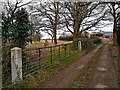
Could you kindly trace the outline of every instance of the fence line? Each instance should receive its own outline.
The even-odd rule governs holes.
[[[27,49],[23,50],[23,77],[25,78],[29,73],[32,74],[36,73],[39,69],[43,69],[48,67],[55,63],[55,61],[60,60],[62,60],[76,53],[75,52],[75,51],[72,50],[72,44],[65,44],[61,45],[51,46],[39,48],[33,49]]]
[[[3,75],[5,75],[5,73],[9,74],[9,77],[8,75],[6,79],[6,76],[3,76],[3,86],[5,86],[11,84],[11,80],[14,84],[18,79],[18,78],[20,79],[25,78],[30,74],[34,74],[39,71],[38,70],[47,68],[48,67],[55,63],[56,61],[60,61],[65,59],[75,54],[76,52],[77,54],[76,50],[73,50],[72,47],[72,43],[68,43],[70,44],[65,44],[53,46],[44,47],[40,48],[30,49],[26,49],[22,50],[19,48],[13,48],[12,47],[11,52],[9,55],[8,53],[7,59],[10,59],[10,64],[9,62],[10,66],[8,67],[3,67],[4,69]],[[77,50],[78,48],[80,51],[81,45],[80,47],[81,43],[80,41],[77,45],[76,43]],[[7,51],[5,52],[7,53]],[[11,59],[10,57],[11,55]],[[9,53],[9,50],[8,52]]]

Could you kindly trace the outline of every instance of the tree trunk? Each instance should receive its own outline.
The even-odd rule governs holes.
[[[30,42],[32,45],[33,38],[32,34],[31,37]]]
[[[52,44],[53,42],[53,36],[52,38]]]
[[[54,31],[54,37],[53,35],[54,39],[54,45],[57,45],[57,31],[58,19],[59,7],[59,2],[57,2],[56,10],[55,15],[55,22],[54,27],[53,31],[54,29],[53,33]]]
[[[57,36],[56,29],[54,29],[54,30],[54,45],[57,45],[57,41],[56,34]]]
[[[78,45],[76,45],[77,35],[75,34],[73,34],[73,48],[71,49],[76,50],[76,46]]]

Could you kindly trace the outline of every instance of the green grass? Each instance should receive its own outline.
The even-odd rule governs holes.
[[[28,75],[28,77],[23,80],[20,81],[18,85],[18,83],[14,85],[10,85],[9,88],[14,88],[12,87],[17,88],[32,88],[30,87],[34,88],[38,87],[40,83],[41,84],[43,81],[48,80],[49,80],[51,76],[55,75],[58,71],[62,70],[68,65],[74,61],[78,59],[87,52],[83,51],[78,53],[77,53],[74,55],[70,57],[59,61],[59,60],[54,63],[54,64],[49,67],[45,69],[39,70],[36,74],[32,75]]]
[[[64,46],[60,46],[60,54],[59,51],[59,47],[58,46],[54,47],[52,47],[52,55],[51,52],[51,48],[47,48],[43,49],[45,48],[41,49],[43,53],[44,52],[46,53],[42,54],[41,54],[40,58],[41,58],[43,59],[40,59],[40,63],[39,60],[36,60],[33,62],[31,59],[35,59],[39,57],[38,55],[33,57],[33,56],[30,55],[26,57],[26,61],[30,61],[31,60],[31,62],[27,63],[26,64],[27,68],[30,68],[28,67],[32,68],[31,67],[31,65],[35,67],[37,69],[38,68],[42,69],[46,68],[51,65],[55,63],[57,61],[62,61],[67,60],[68,62],[68,59],[65,59],[71,57],[72,55],[76,53],[77,52],[72,51],[71,48],[71,44],[70,44],[66,46],[66,50],[67,48],[66,53],[65,55],[65,46],[63,45]],[[32,50],[27,52],[29,54],[34,54],[38,53],[38,50]],[[28,70],[25,70],[26,68],[22,70],[25,72]],[[26,75],[24,73],[22,74]],[[31,69],[29,69],[31,70],[33,69]]]
[[[115,73],[116,71],[116,75],[118,75],[119,70],[118,67],[118,47],[116,47],[112,46],[112,43],[111,46],[109,47],[111,47],[110,50],[113,62]],[[118,77],[119,76],[117,76],[117,77]]]
[[[33,45],[44,45],[44,43],[40,42],[37,42],[33,43]]]
[[[75,54],[69,57],[65,58],[59,60],[59,59],[57,55],[53,57],[58,58],[58,59],[55,60],[54,64],[53,64],[47,68],[45,69],[41,69],[37,71],[38,72],[32,75],[29,74],[28,77],[23,80],[22,80],[18,83],[14,85],[10,85],[9,88],[12,88],[10,87],[15,88],[35,88],[40,87],[38,86],[46,80],[48,80],[53,76],[59,71],[62,70],[73,62],[78,59],[82,56],[86,54],[88,52],[94,48],[90,48],[89,50],[84,50],[80,52],[77,52],[76,50]],[[60,56],[63,57],[65,56],[65,53],[62,53],[62,51],[61,52]],[[55,51],[54,53],[58,53],[58,48],[52,48],[56,50]],[[50,61],[50,58],[48,57],[46,57],[45,60]],[[85,71],[88,75],[90,72],[86,71]],[[62,47],[61,50],[65,50],[64,49],[64,47]],[[71,53],[69,51],[67,55]],[[86,78],[85,80],[87,80]]]
[[[71,88],[83,88],[88,81],[92,76],[91,76],[94,69],[96,65],[96,63],[97,63],[102,52],[102,50],[104,46],[104,44],[96,53],[93,57],[89,59],[89,61],[85,67],[83,68],[78,76],[74,78],[70,87]]]

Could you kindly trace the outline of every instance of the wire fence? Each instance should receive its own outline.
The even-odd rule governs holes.
[[[74,46],[73,43],[59,45],[43,47],[39,48],[31,49],[26,49],[22,50],[22,60],[21,58],[22,64],[22,76],[24,80],[29,74],[34,74],[38,72],[38,70],[47,68],[48,67],[55,63],[55,62],[64,60],[69,57],[77,53],[78,52],[78,48],[80,51],[80,45],[81,47],[82,45],[82,50],[87,50],[87,51],[92,48],[94,47],[94,45],[93,40],[89,40],[89,39],[84,41],[78,42],[81,40],[76,41],[76,43]],[[2,86],[5,87],[10,85],[11,84],[12,84],[11,61],[11,48],[13,48],[12,43],[11,45],[10,41],[7,41],[7,43],[4,43],[4,40],[0,41],[3,43],[2,46],[2,60],[3,58],[2,63]],[[80,44],[81,42],[81,45]],[[79,48],[78,47],[79,45]]]
[[[78,49],[79,49],[78,47],[80,43],[78,45],[79,39],[74,46],[73,43],[59,45],[43,47],[39,48],[30,49],[26,49],[22,50],[22,76],[24,80],[29,74],[34,74],[38,72],[39,70],[44,69],[50,66],[55,63],[55,62],[64,60],[69,57],[77,53]],[[6,43],[8,44],[4,43],[3,42],[2,49],[3,50],[2,55],[3,59],[2,64],[2,83],[3,87],[4,87],[8,86],[12,84],[11,61],[11,48],[14,48],[10,46],[12,45],[11,44],[9,45],[10,42]],[[88,42],[86,39],[86,42],[82,42],[81,44],[82,46],[82,50],[87,50],[93,46],[92,43],[93,41],[88,40]]]
[[[73,50],[72,43],[68,43],[70,44],[65,44],[53,46],[49,46],[40,48],[30,49],[26,49],[22,50],[22,75],[24,80],[29,74],[35,74],[38,70],[47,68],[48,67],[55,63],[56,61],[63,60],[75,54],[77,49],[75,50]],[[2,56],[2,60],[3,58],[2,63],[2,85],[4,88],[10,86],[8,85],[12,85],[12,79],[11,62],[11,47],[12,49],[11,45],[5,43],[5,46],[3,42],[2,47],[2,51],[3,49]],[[76,46],[77,48],[77,43]]]
[[[76,52],[76,51],[72,49],[72,43],[68,44],[67,44],[52,46],[39,48],[31,49],[27,49],[23,50],[22,54],[23,53],[22,57],[23,55],[23,78],[27,77],[27,75],[36,73],[38,70],[47,68],[48,67],[55,63],[56,61],[61,60],[62,60],[71,56],[75,54]]]

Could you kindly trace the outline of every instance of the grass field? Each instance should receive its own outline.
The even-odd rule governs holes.
[[[44,47],[45,40],[41,40],[40,42],[33,42],[33,44],[28,43],[28,45],[26,47],[27,49],[36,48]],[[63,44],[72,43],[72,41],[65,41],[57,40],[58,44],[57,45]],[[47,40],[48,42],[47,46],[54,46],[54,42],[53,44],[51,40]]]

